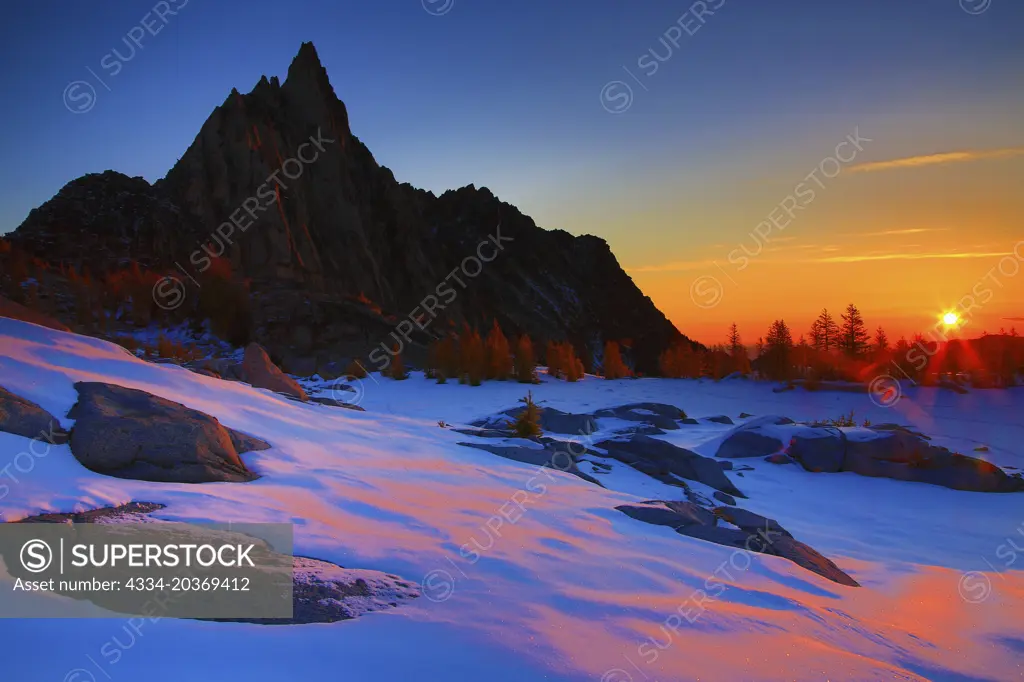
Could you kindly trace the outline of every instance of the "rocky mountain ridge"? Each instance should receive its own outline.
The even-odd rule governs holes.
[[[510,334],[527,333],[536,339],[568,339],[597,354],[603,339],[627,340],[639,370],[654,371],[658,352],[671,343],[685,339],[623,271],[604,239],[542,229],[515,207],[472,185],[438,195],[398,182],[350,130],[347,109],[335,93],[312,43],[303,43],[284,80],[263,77],[248,95],[233,90],[202,126],[194,142],[163,179],[153,184],[112,171],[86,175],[67,184],[55,197],[33,211],[9,238],[15,245],[49,261],[86,266],[94,272],[138,262],[145,267],[171,269],[185,285],[218,255],[230,261],[234,271],[252,283],[256,338],[279,357],[321,361],[332,355],[360,356],[381,343],[390,343],[395,321],[419,316],[409,349],[462,322],[487,328],[496,319]],[[452,278],[465,282],[451,299],[443,297],[424,324],[422,306]],[[379,320],[352,312],[352,297],[370,301],[384,313]]]

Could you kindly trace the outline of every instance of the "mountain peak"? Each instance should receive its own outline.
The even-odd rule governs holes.
[[[316,49],[312,42],[303,42],[289,67],[283,87],[289,91],[300,94],[300,99],[306,99],[308,104],[313,104],[308,98],[321,99],[329,108],[336,105],[338,99],[330,82],[326,69],[322,64]]]
[[[290,67],[289,72],[298,65],[308,68],[323,68],[316,49],[312,42],[303,42],[300,46],[299,50]]]

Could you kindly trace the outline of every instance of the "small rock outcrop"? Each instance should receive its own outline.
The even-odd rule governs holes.
[[[270,448],[264,441],[226,428],[214,417],[144,391],[98,382],[81,382],[74,384],[80,397],[67,416],[76,420],[70,439],[71,452],[86,467],[95,472],[121,478],[161,482],[198,483],[220,481],[239,482],[255,480],[258,476],[246,468],[239,456],[241,452]]]
[[[738,458],[764,457],[781,451],[784,447],[784,441],[776,434],[763,432],[764,427],[781,426],[794,423],[789,418],[777,416],[765,416],[754,419],[731,430],[726,436],[716,452],[717,457],[733,459]],[[715,421],[714,417],[708,421]]]
[[[14,394],[0,386],[0,431],[44,441],[53,444],[62,444],[67,442],[68,435],[60,425],[59,421],[38,405]]]
[[[785,558],[802,567],[836,583],[857,588],[858,583],[831,561],[812,548],[796,539],[776,521],[746,510],[734,507],[719,507],[707,510],[691,502],[662,501],[654,500],[638,504],[617,506],[616,509],[637,520],[650,524],[670,527],[680,534],[725,546]],[[719,519],[727,524],[720,524]]]
[[[543,444],[543,448],[532,448],[523,446],[499,445],[463,442],[457,444],[486,451],[504,458],[533,465],[556,469],[576,476],[599,486],[604,487],[598,480],[580,470],[576,465],[576,460],[568,450],[555,441],[550,441]]]
[[[597,431],[597,424],[594,416],[587,414],[577,414],[569,413],[553,408],[545,407],[540,411],[539,418],[541,431],[569,435],[587,435]],[[498,415],[473,422],[473,426],[484,429],[500,431],[507,430],[509,421],[515,419],[523,410],[522,406],[509,409]]]
[[[608,456],[650,475],[672,474],[678,477],[703,483],[721,492],[738,497],[746,497],[726,476],[720,463],[691,451],[648,436],[637,435],[627,440],[608,440],[597,443],[595,447],[607,450]]]
[[[239,374],[242,380],[258,388],[263,388],[287,395],[305,402],[309,401],[308,395],[296,381],[287,375],[271,361],[265,350],[259,344],[251,343],[246,347]]]

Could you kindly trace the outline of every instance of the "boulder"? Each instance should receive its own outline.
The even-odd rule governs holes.
[[[730,425],[734,424],[733,420],[729,417],[724,415],[715,416],[706,418],[707,421],[715,423]]]
[[[522,446],[504,446],[480,443],[460,442],[457,445],[483,450],[504,458],[537,466],[552,468],[571,474],[599,486],[604,487],[598,480],[580,470],[568,450],[558,448],[549,444],[542,448],[533,448]]]
[[[613,440],[603,441],[595,446],[607,450],[608,456],[641,470],[639,463],[664,469],[678,477],[701,482],[717,490],[739,497],[745,497],[725,475],[719,463],[715,460],[648,436],[635,436],[627,440]]]
[[[731,496],[727,494],[720,491],[716,491],[713,493],[713,497],[723,503],[729,505],[736,505],[735,499]]]
[[[719,512],[723,511],[742,521],[742,525],[739,530],[729,528],[694,525],[677,528],[678,533],[718,544],[781,557],[838,584],[859,588],[859,584],[834,563],[809,546],[795,539],[774,521],[741,509],[730,509],[718,508]]]
[[[685,526],[684,518],[672,510],[664,506],[644,505],[622,505],[615,508],[630,517],[648,524],[665,526],[675,529],[680,528]]]
[[[928,483],[958,490],[981,492],[1011,492],[1024,491],[1024,482],[1007,474],[1000,468],[983,460],[952,452],[945,448],[933,445],[908,432],[894,431],[884,437],[857,441],[847,440],[843,470],[867,476],[892,478],[898,480]]]
[[[716,525],[716,518],[714,513],[692,502],[686,501],[666,501],[662,503],[687,521],[684,525],[699,525],[712,526]]]
[[[761,531],[790,535],[777,521],[738,507],[717,507],[713,512],[724,520],[746,531],[754,533]]]
[[[753,535],[753,542],[751,534],[741,530],[725,527],[690,525],[676,530],[681,534],[728,547],[758,551],[758,547],[753,546],[758,537]]]
[[[670,501],[650,500],[638,505],[622,505],[615,508],[631,517],[649,524],[666,526],[677,530],[690,526],[716,526],[716,518],[713,513],[691,502],[685,501]]]
[[[241,368],[241,375],[243,380],[255,387],[267,389],[290,396],[305,402],[309,400],[308,395],[296,381],[282,372],[270,359],[265,350],[259,345],[254,342],[246,347]]]
[[[68,414],[76,420],[70,439],[71,452],[85,467],[98,473],[129,479],[184,483],[199,483],[217,481],[243,482],[259,478],[240,461],[239,452],[270,447],[264,441],[226,428],[214,417],[140,390],[96,382],[75,383],[80,398]]]
[[[14,394],[0,386],[0,431],[43,441],[53,444],[65,444],[68,439],[68,434],[61,426],[58,420],[38,405]]]
[[[586,414],[574,414],[565,412],[552,408],[543,408],[540,413],[540,422],[542,431],[563,434],[588,435],[597,431],[597,423],[593,416]],[[513,409],[510,417],[517,416],[523,408]]]
[[[809,546],[787,535],[772,537],[769,546],[771,553],[787,559],[808,570],[839,584],[854,587],[860,587],[859,583],[843,571],[833,562]]]
[[[783,448],[783,443],[779,439],[753,430],[746,429],[742,428],[734,432],[723,441],[716,453],[716,457],[728,458],[732,459],[736,458],[763,457],[777,452]]]
[[[843,470],[845,456],[846,442],[845,435],[840,429],[823,428],[809,429],[796,433],[791,440],[788,450],[789,456],[803,466],[806,471],[835,473]]]
[[[618,407],[600,410],[593,414],[597,417],[611,417],[629,421],[641,422],[663,430],[677,430],[679,426],[679,420],[687,418],[685,413],[677,407],[668,404],[644,402],[623,405]]]

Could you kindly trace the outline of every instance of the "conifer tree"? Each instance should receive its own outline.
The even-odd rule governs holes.
[[[779,319],[772,323],[765,341],[764,366],[769,377],[775,379],[791,379],[793,342],[791,333],[784,320]]]
[[[524,334],[519,337],[516,345],[515,362],[515,373],[517,381],[521,383],[538,383],[535,368],[535,359],[533,345],[528,335]]]
[[[881,358],[885,356],[889,349],[889,344],[886,333],[882,327],[878,326],[875,333],[874,346],[876,357]]]
[[[558,378],[561,374],[562,354],[562,350],[559,344],[554,341],[549,340],[546,344],[545,353],[545,361],[547,365],[547,374],[554,378]]]
[[[810,339],[812,347],[816,350],[827,352],[838,348],[838,343],[840,332],[839,326],[827,310],[824,308],[812,325],[810,333]]]
[[[460,374],[459,383],[467,383],[473,386],[480,386],[486,372],[486,363],[483,343],[476,329],[471,329],[467,327],[460,339],[459,348]]]
[[[745,353],[736,323],[735,322],[730,325],[728,340],[728,348],[731,355],[735,358],[741,353]]]
[[[513,372],[513,363],[509,343],[495,319],[485,342],[487,373],[487,379],[507,380]]]
[[[621,355],[618,343],[614,341],[607,341],[604,348],[604,356],[603,361],[604,377],[607,379],[615,379],[624,378],[630,376],[630,371],[623,361]]]
[[[525,408],[517,416],[514,422],[510,421],[509,425],[516,436],[523,438],[533,438],[542,435],[542,430],[540,424],[540,409],[533,400],[532,395],[532,391],[519,401],[525,404]]]
[[[861,356],[868,347],[869,337],[865,324],[857,307],[852,303],[847,306],[846,311],[842,316],[843,322],[839,337],[840,347],[847,356],[854,358]]]

